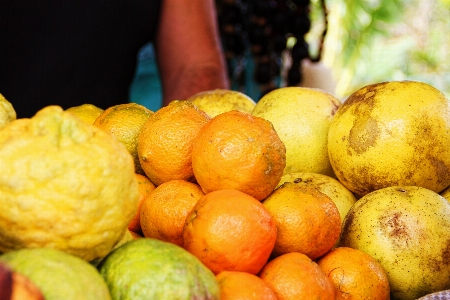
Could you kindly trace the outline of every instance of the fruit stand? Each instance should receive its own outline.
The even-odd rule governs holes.
[[[450,103],[446,96],[434,87],[418,81],[394,81],[370,84],[358,90],[342,102],[326,91],[302,87],[277,88],[257,102],[237,91],[211,90],[186,100],[176,100],[155,112],[137,104],[122,104],[103,110],[88,104],[63,110],[59,105],[44,107],[29,119],[16,119],[13,104],[0,96],[0,299],[235,299],[240,296],[253,299],[343,299],[344,294],[360,299],[447,299],[450,288],[449,240],[450,232]]]

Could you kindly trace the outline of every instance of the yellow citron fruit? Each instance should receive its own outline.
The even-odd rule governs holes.
[[[192,101],[194,105],[208,114],[212,118],[222,113],[234,110],[237,110],[242,112],[251,113],[256,104],[254,100],[247,95],[241,92],[233,90],[221,89],[216,89],[200,92],[188,98],[187,100]]]
[[[1,94],[0,95],[0,129],[9,123],[17,118],[15,110],[10,102]]]
[[[86,123],[93,124],[95,120],[104,110],[92,104],[82,104],[82,105],[70,107],[71,108],[69,108],[65,110],[74,114]]]
[[[108,108],[97,117],[93,124],[94,125],[110,133],[120,141],[130,153],[133,157],[135,166],[135,172],[139,174],[145,174],[140,163],[137,151],[138,137],[144,124],[153,113],[153,112],[144,106],[136,103],[128,103],[124,104],[119,104]]]
[[[18,119],[8,124],[0,132],[0,251],[4,252],[24,248],[46,247],[59,249],[89,261],[107,255],[124,234],[131,219],[136,214],[138,203],[138,187],[134,171],[133,158],[120,142],[107,133],[81,120],[58,106],[49,106],[44,108],[31,118]]]
[[[283,173],[307,172],[317,173],[334,176],[328,157],[328,130],[332,119],[341,102],[332,95],[322,90],[302,87],[283,87],[270,92],[261,98],[252,111],[252,115],[264,118],[271,122],[286,147],[286,166]]]
[[[391,291],[391,299],[415,299],[430,293],[450,288],[450,203],[444,198],[435,192],[421,187],[409,186],[383,188],[370,193],[359,199],[351,209],[344,220],[340,241],[341,246],[359,249],[376,259],[383,267],[387,273]]]
[[[323,193],[332,199],[339,211],[340,216],[342,221],[344,219],[347,213],[357,200],[354,194],[350,191],[336,179],[326,175],[315,173],[287,173],[282,176],[280,181],[277,187],[280,186],[286,182],[290,182],[302,187],[314,188]]]
[[[381,188],[398,185],[407,185],[424,187],[439,193],[450,184],[450,102],[443,93],[428,84],[412,81],[394,81],[368,85],[351,94],[336,113],[329,130],[329,150],[330,160],[336,175],[340,182],[357,195],[362,196],[370,192]]]

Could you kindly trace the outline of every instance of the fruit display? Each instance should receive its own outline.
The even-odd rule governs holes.
[[[56,105],[44,107],[31,118],[17,119],[14,110],[14,99],[0,99],[0,299],[100,299],[270,299],[353,299],[396,300],[427,299],[450,292],[450,128],[450,102],[444,94],[429,84],[416,81],[394,81],[370,84],[359,89],[342,101],[325,91],[303,87],[286,87],[273,90],[256,102],[241,92],[226,90],[205,91],[185,100],[176,100],[154,112],[134,102],[101,109],[88,103],[64,110]]]

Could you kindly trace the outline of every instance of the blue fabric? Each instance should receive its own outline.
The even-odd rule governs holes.
[[[132,82],[130,86],[129,98],[130,102],[134,102],[142,105],[153,111],[155,111],[162,107],[162,92],[161,83],[155,57],[154,49],[152,43],[148,43],[142,47],[138,54],[137,60],[138,60],[135,74]]]

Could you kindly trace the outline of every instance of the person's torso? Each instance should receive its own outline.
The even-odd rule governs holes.
[[[142,0],[122,1],[118,0],[100,1],[59,0],[41,1],[10,0],[0,2],[0,93],[13,104],[19,117],[29,117],[42,107],[53,104],[66,108],[86,103],[92,103],[104,109],[115,104],[128,102],[128,86],[135,72],[137,50],[147,42],[153,40],[157,25],[160,7],[160,0]]]

